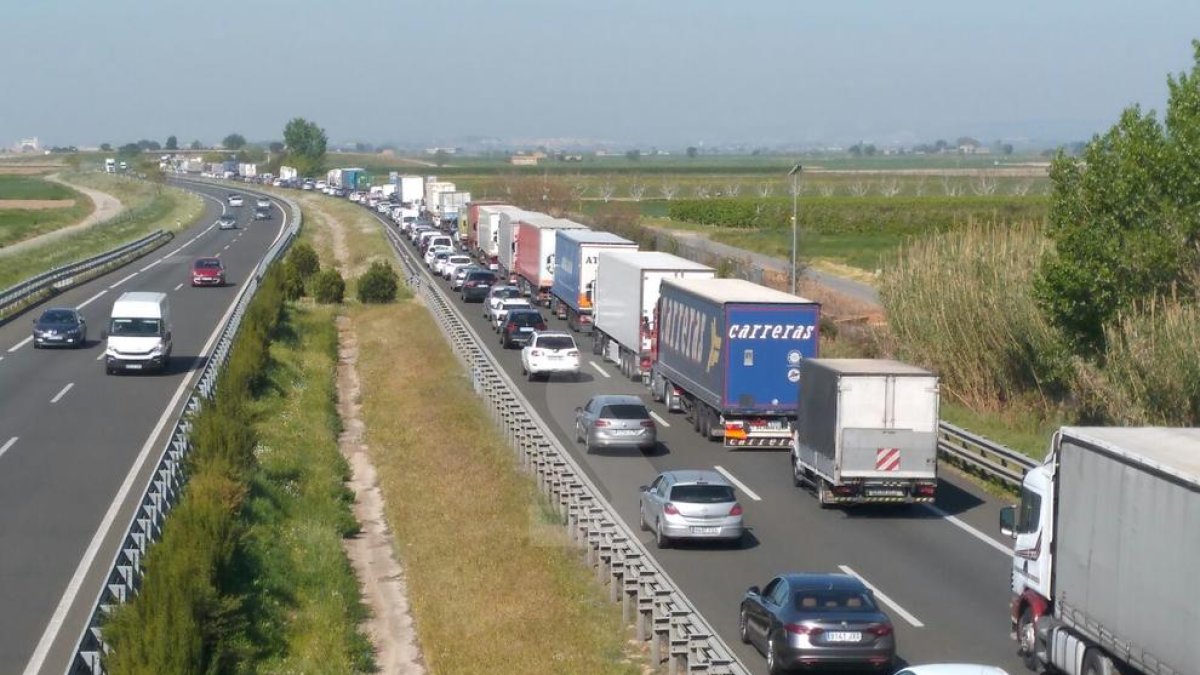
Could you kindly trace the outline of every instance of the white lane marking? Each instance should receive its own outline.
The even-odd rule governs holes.
[[[754,501],[762,501],[761,497],[758,495],[738,479],[730,472],[721,466],[718,465],[713,467],[727,479]]]
[[[226,245],[223,249],[223,250],[227,250],[229,249],[231,245]]]
[[[19,437],[15,436],[7,441],[3,446],[0,446],[0,457],[2,457],[17,441]]]
[[[180,290],[184,285],[184,283],[180,283],[173,289],[176,291]]]
[[[76,307],[76,310],[81,310],[88,305],[94,301],[98,299],[107,293],[107,290],[102,290],[96,294],[82,303]]]
[[[589,361],[590,365],[598,371],[603,377],[607,378],[611,378],[611,375],[606,372],[600,365],[593,361]]]
[[[138,272],[134,272],[113,284],[108,289],[114,289],[129,280],[136,276],[137,276]]]
[[[156,441],[182,396],[190,387],[192,381],[200,371],[199,365],[212,348],[220,334],[222,328],[229,319],[245,292],[249,289],[249,284],[242,287],[211,334],[151,432],[105,515],[76,569],[23,672],[24,675],[37,675],[41,670],[52,646],[57,639],[67,615],[76,598],[104,540],[108,537],[117,515],[132,489],[137,476],[142,470]],[[288,218],[285,212],[279,237],[286,228]]]
[[[219,252],[215,254],[214,257],[218,257],[218,259],[221,255],[221,253]]]
[[[32,336],[26,338],[12,347],[8,349],[8,353],[13,353],[25,345],[32,341]]]
[[[141,272],[145,272],[150,269],[156,266],[162,262],[161,258],[157,260],[144,267],[139,270]]]
[[[53,404],[59,402],[73,387],[75,383],[69,383],[53,397],[50,402]]]
[[[845,565],[839,565],[839,568],[845,573],[857,578],[875,594],[875,596],[887,605],[915,628],[923,628],[924,624],[881,591],[859,574],[849,567]]]
[[[102,351],[96,358],[97,361],[102,359],[106,356],[106,352]]]
[[[649,411],[651,416],[659,425],[666,427],[672,426],[663,418],[653,411]]]
[[[925,504],[924,507],[959,528],[1002,553],[1006,556],[1011,557],[1013,553],[1012,549],[997,541],[976,528],[970,525],[956,517],[947,513],[933,504]]]

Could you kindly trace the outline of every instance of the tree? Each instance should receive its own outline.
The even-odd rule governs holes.
[[[389,303],[396,299],[398,287],[398,275],[388,262],[375,261],[363,275],[358,279],[357,296],[361,303]]]
[[[625,153],[626,158],[631,161],[636,161],[641,158],[641,154],[640,150],[636,149],[632,149]]]
[[[1049,217],[1049,232],[1055,252],[1042,261],[1035,284],[1036,297],[1050,322],[1062,330],[1078,354],[1097,354],[1105,351],[1104,329],[1124,313],[1132,313],[1164,296],[1192,297],[1196,266],[1200,263],[1200,214],[1194,206],[1200,202],[1200,186],[1194,179],[1200,166],[1200,41],[1195,41],[1193,71],[1168,78],[1169,94],[1164,124],[1136,106],[1126,109],[1108,133],[1093,138],[1079,159],[1060,151],[1051,166],[1052,194]]]
[[[142,139],[137,142],[138,149],[145,151],[145,150],[156,151],[161,149],[161,145],[156,141],[146,139]]]
[[[104,152],[111,152],[112,150],[112,145],[109,143],[102,143],[100,146],[100,150]]]
[[[314,175],[324,162],[327,146],[327,138],[324,130],[319,127],[314,123],[301,118],[293,118],[286,126],[284,130],[284,141],[287,153],[286,162],[289,166],[293,166],[304,176]]]
[[[118,150],[118,154],[124,157],[134,157],[141,153],[142,149],[137,143],[128,143],[121,146]]]
[[[269,151],[273,154],[278,154],[283,152],[285,147],[283,143],[278,141],[270,142],[268,146]]]
[[[694,146],[689,146],[686,150],[686,154],[688,158],[695,158],[698,154],[698,149]]]
[[[178,141],[176,135],[169,135],[164,145],[164,149],[173,151],[178,149]]]
[[[222,146],[227,149],[236,151],[239,150],[246,145],[246,140],[242,135],[235,133],[231,133],[224,138],[222,142]]]
[[[861,157],[863,153],[863,148],[861,144],[855,144],[849,148],[849,154],[854,157]]]
[[[190,149],[195,150],[199,150],[203,148],[202,143],[198,140],[194,140],[190,145]]]

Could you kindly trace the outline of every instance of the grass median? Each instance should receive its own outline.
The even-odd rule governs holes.
[[[182,190],[119,176],[100,174],[65,174],[64,180],[112,194],[126,206],[126,211],[112,219],[33,248],[6,259],[0,269],[0,288],[6,288],[50,269],[93,256],[144,236],[158,229],[177,232],[191,226],[203,212],[203,203],[200,197]]]

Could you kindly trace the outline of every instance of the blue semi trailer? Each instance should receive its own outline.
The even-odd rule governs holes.
[[[818,357],[820,305],[816,302],[739,279],[663,279],[655,317],[651,351],[650,387],[654,399],[665,401],[670,409],[686,411],[698,433],[710,439],[723,438],[725,447],[790,447],[792,427],[796,417],[801,360]]]
[[[572,331],[591,332],[594,294],[593,285],[597,277],[599,255],[600,251],[626,250],[637,251],[637,243],[608,232],[589,230],[571,230],[563,229],[556,232],[555,261],[555,271],[551,288],[551,309],[560,319],[565,319]]]

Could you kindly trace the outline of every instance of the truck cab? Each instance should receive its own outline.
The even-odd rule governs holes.
[[[1035,627],[1037,620],[1049,612],[1053,595],[1052,580],[1052,557],[1054,534],[1052,512],[1056,453],[1051,452],[1044,463],[1027,472],[1021,486],[1019,504],[1002,508],[1000,515],[1001,533],[1013,539],[1013,550],[1011,580],[1012,599],[1010,611],[1013,638],[1017,640],[1020,652],[1025,655],[1033,655],[1035,648]]]

